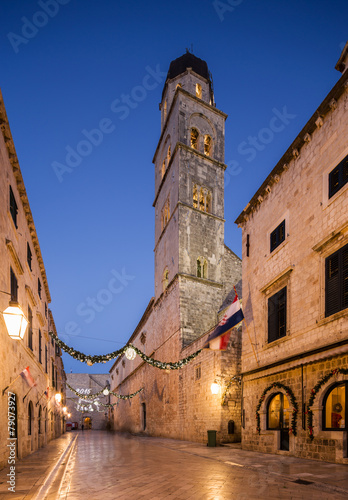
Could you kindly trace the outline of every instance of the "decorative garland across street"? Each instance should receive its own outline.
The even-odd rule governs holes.
[[[346,375],[348,374],[348,369],[340,368],[336,368],[331,371],[326,375],[321,378],[311,391],[311,395],[309,399],[306,413],[307,415],[307,422],[309,437],[312,441],[314,439],[313,426],[313,413],[310,407],[314,404],[314,400],[320,389],[331,377],[336,375],[339,373]]]
[[[289,396],[292,406],[293,406],[291,422],[289,432],[296,436],[297,430],[297,422],[298,404],[295,396],[292,390],[287,386],[279,382],[274,382],[268,387],[262,393],[256,408],[257,431],[259,435],[261,431],[260,422],[260,416],[259,412],[262,404],[268,391],[274,388],[280,388],[285,390],[287,396]]]
[[[127,395],[121,395],[114,392],[110,391],[105,386],[103,390],[102,390],[97,393],[86,395],[81,394],[66,382],[67,387],[78,396],[82,399],[89,400],[94,398],[102,394],[105,389],[107,389],[108,390],[108,394],[106,394],[106,397],[109,393],[119,399],[127,400],[132,398],[138,394],[144,389],[142,388],[140,389],[134,393]],[[100,402],[97,403],[106,406]]]
[[[241,377],[237,375],[235,375],[229,380],[222,396],[222,406],[226,405],[227,404],[226,397],[227,399],[227,394],[231,385],[235,380],[240,386],[241,381]]]
[[[120,349],[104,355],[87,355],[75,349],[70,347],[57,337],[53,331],[49,331],[49,334],[60,348],[76,359],[82,362],[85,362],[90,365],[97,363],[106,362],[116,358],[127,351],[128,349],[132,349],[140,356],[142,360],[154,367],[165,370],[174,370],[179,369],[186,365],[197,356],[199,355],[202,349],[199,350],[187,357],[176,362],[162,362],[150,357],[131,344],[128,344]]]

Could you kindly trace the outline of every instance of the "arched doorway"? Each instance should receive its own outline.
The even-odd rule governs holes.
[[[289,451],[289,436],[290,418],[290,414],[289,401],[283,393],[277,393],[272,396],[268,403],[267,412],[267,429],[280,431],[280,450]]]
[[[92,427],[92,421],[91,417],[85,417],[83,421],[84,429],[87,430],[91,429]]]

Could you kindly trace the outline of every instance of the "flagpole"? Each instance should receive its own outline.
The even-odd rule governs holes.
[[[243,319],[245,326],[246,330],[248,334],[249,341],[252,347],[255,358],[257,365],[259,365],[258,359],[257,358],[255,349],[253,344],[251,340],[250,334],[248,329],[247,324],[245,320],[245,318],[243,318]]]
[[[23,398],[23,403],[26,397],[32,389],[34,386],[31,386],[29,390],[25,395]]]
[[[36,403],[36,407],[44,394],[45,392],[45,391],[44,390]]]
[[[251,340],[251,338],[247,325],[245,318],[243,316],[243,320],[241,321],[244,321],[245,327],[248,335],[249,341],[252,347],[253,352],[257,365],[259,365],[259,364],[256,353],[254,346]],[[237,295],[239,301],[239,298],[236,289],[235,285],[233,287],[236,295]]]
[[[3,389],[2,394],[3,396],[5,392],[6,391],[21,375],[21,374],[19,374],[10,384]]]

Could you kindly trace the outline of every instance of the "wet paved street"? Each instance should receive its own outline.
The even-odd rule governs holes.
[[[348,499],[348,470],[347,466],[298,459],[293,457],[270,455],[244,451],[235,447],[225,447],[209,448],[201,444],[157,438],[139,437],[95,431],[86,431],[66,434],[17,464],[18,479],[16,493],[6,492],[6,469],[0,472],[0,499],[23,500],[64,500],[96,499],[111,500],[125,499],[130,500],[191,500],[293,499]],[[299,480],[307,484],[293,482]]]

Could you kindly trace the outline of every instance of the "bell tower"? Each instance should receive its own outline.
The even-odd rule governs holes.
[[[216,108],[211,75],[206,62],[188,52],[170,63],[160,105],[161,117],[161,134],[153,160],[155,167],[155,300],[165,296],[167,290],[177,279],[179,288],[179,304],[182,346],[186,345],[205,332],[217,322],[217,312],[226,293],[225,280],[231,281],[230,273],[226,273],[226,253],[231,252],[224,244],[224,147],[226,114]]]

